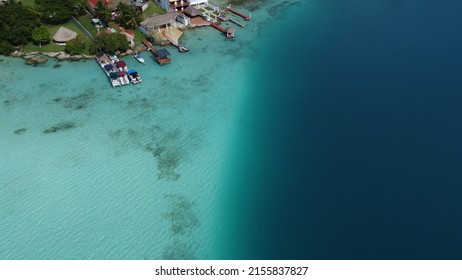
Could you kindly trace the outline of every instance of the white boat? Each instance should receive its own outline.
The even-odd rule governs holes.
[[[140,55],[142,54],[136,54],[133,56],[138,62],[139,60],[139,62],[144,64],[145,62],[144,58]]]
[[[127,73],[130,80],[133,84],[136,84],[142,82],[142,80],[140,76],[139,75],[136,70],[128,70],[128,72]]]

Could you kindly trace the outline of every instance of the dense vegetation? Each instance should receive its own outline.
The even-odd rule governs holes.
[[[71,40],[66,43],[65,52],[71,55],[76,55],[81,54],[84,52],[85,48],[85,39],[82,35],[78,35],[76,38]]]
[[[7,55],[13,52],[14,51],[14,47],[7,41],[0,41],[0,55]]]
[[[141,12],[140,11],[135,9],[135,7],[126,4],[122,2],[121,2],[117,5],[117,9],[118,17],[116,18],[116,22],[120,24],[122,27],[130,29],[132,28],[136,28],[143,21],[143,17]]]
[[[36,8],[42,15],[42,21],[46,23],[55,24],[59,24],[64,23],[70,20],[71,16],[76,16],[82,13],[85,6],[85,0],[35,0]]]
[[[25,44],[32,40],[32,32],[36,27],[40,26],[41,20],[41,15],[35,10],[31,8],[23,6],[20,2],[17,2],[10,0],[1,5],[0,6],[0,41],[5,41],[13,45],[18,45]]]
[[[49,43],[51,40],[51,35],[50,33],[46,27],[42,25],[34,29],[32,33],[32,38],[35,44],[36,44],[40,45]]]
[[[85,8],[87,4],[87,0],[40,0],[28,1],[25,6],[20,0],[8,0],[0,5],[0,54],[9,54],[14,51],[16,45],[28,50],[34,49],[34,45],[42,47],[50,42],[55,30],[55,26],[64,25],[70,22],[71,17],[85,14]],[[105,3],[98,1],[95,10],[94,16],[100,19],[107,25],[111,20],[117,23],[124,28],[131,29],[135,29],[143,19],[143,14],[133,6],[119,1],[115,16]],[[128,49],[128,42],[125,36],[120,34],[110,34],[103,33],[92,42],[90,51],[95,53],[102,49],[109,51],[123,51]],[[65,51],[71,54],[78,54],[88,51],[86,49],[89,45],[85,37],[81,36],[69,42],[65,49]],[[62,47],[60,48],[53,45],[48,45],[43,48],[49,51],[62,51]]]
[[[49,43],[51,40],[51,35],[47,28],[41,25],[42,23],[59,24],[69,21],[70,17],[82,13],[86,4],[86,0],[35,0],[35,5],[31,6],[24,6],[21,1],[9,0],[0,6],[0,53],[5,54],[10,54],[13,46],[24,45],[30,42],[40,45]]]
[[[107,5],[103,4],[102,1],[99,0],[96,5],[95,9],[94,10],[94,15],[97,19],[98,18],[103,21],[106,26],[109,21],[110,21],[112,17],[112,13]]]
[[[107,52],[124,51],[128,50],[129,46],[129,43],[125,35],[118,33],[107,33],[103,32],[94,39],[90,47],[90,53],[95,54],[103,50]]]

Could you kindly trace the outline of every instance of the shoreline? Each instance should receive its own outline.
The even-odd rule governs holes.
[[[95,59],[96,55],[81,54],[79,55],[71,55],[64,52],[63,51],[59,52],[35,52],[37,51],[29,52],[16,51],[7,56],[15,58],[21,58],[25,60],[27,64],[33,65],[34,64],[43,64],[47,62],[51,58],[57,59],[59,61],[77,61],[84,60]],[[122,53],[117,53],[118,56],[123,57],[129,56],[135,53],[129,48],[128,50]],[[145,51],[145,49],[139,51]]]
[[[40,50],[30,51],[24,51],[22,46],[17,46],[15,51],[5,56],[8,56],[16,58],[22,58],[26,60],[26,64],[33,65],[46,63],[49,58],[54,58],[60,61],[77,61],[89,59],[94,59],[97,55],[84,54],[70,55],[64,51],[50,52],[41,52]],[[167,29],[162,28],[162,33],[152,38],[154,44],[161,46],[172,45],[175,47],[183,33],[187,30],[194,29],[198,27],[202,27],[207,25],[188,26],[190,27],[188,28],[180,23],[180,26],[175,26],[175,30],[171,31]],[[140,52],[147,50],[140,41],[124,52],[116,52],[117,55],[122,57],[134,54],[133,48]],[[173,40],[169,40],[164,33],[164,32],[169,34],[169,36],[173,38]],[[219,0],[218,3],[222,4]],[[240,26],[244,28],[244,25]]]

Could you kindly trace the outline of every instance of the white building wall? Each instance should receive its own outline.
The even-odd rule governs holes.
[[[160,4],[159,2],[160,7],[167,11],[171,10],[170,9],[170,4],[169,0],[160,0]],[[208,4],[208,0],[188,0],[190,3],[190,5],[195,6],[203,4],[207,5]]]
[[[208,4],[208,0],[189,0],[190,4],[190,5],[194,6],[202,4]]]

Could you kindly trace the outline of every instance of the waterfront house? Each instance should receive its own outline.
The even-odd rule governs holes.
[[[160,0],[160,2],[159,4],[164,10],[169,11],[181,11],[188,7],[190,3],[188,0]]]
[[[197,10],[197,9],[192,6],[187,7],[184,11],[183,11],[185,15],[186,15],[191,18],[192,18],[196,17],[201,16],[201,12]]]
[[[185,10],[187,7],[191,6],[208,5],[208,0],[156,0],[155,2],[162,8],[167,11],[177,11],[181,12]]]
[[[183,12],[183,16],[187,19],[184,24],[191,27],[204,26],[209,25],[209,22],[202,17],[204,17],[201,12],[196,9],[196,8],[192,6],[188,6]]]
[[[189,0],[190,4],[190,6],[208,5],[208,0]]]
[[[146,10],[149,6],[150,5],[150,1],[148,0],[132,0],[132,5],[134,5],[136,9],[142,12]]]
[[[118,0],[114,2],[121,3],[123,3],[128,5],[132,5],[136,9],[142,12],[146,10],[149,6],[151,4],[150,0]]]
[[[151,17],[147,18],[147,19],[140,23],[140,28],[141,32],[145,34],[147,37],[152,36],[152,32],[158,32],[161,28],[165,28],[171,26],[175,26],[176,19],[179,14],[178,12],[168,12],[168,13],[160,15],[155,15]]]

